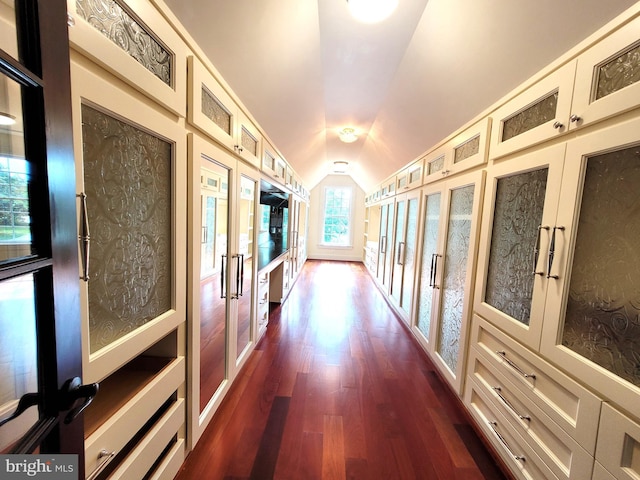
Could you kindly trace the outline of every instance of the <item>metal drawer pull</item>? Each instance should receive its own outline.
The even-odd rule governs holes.
[[[551,275],[551,271],[554,259],[555,253],[555,247],[556,231],[558,230],[565,231],[565,226],[555,227],[554,225],[548,256],[548,269],[547,278],[559,279],[559,275]]]
[[[89,474],[86,478],[86,480],[93,480],[99,476],[99,475],[104,469],[108,464],[111,459],[116,455],[116,451],[109,452],[103,448],[98,454],[98,458],[99,462],[95,470]]]
[[[521,455],[515,455],[505,439],[497,430],[497,422],[493,421],[489,421],[488,423],[491,428],[493,432],[499,440],[505,447],[513,458],[518,461],[525,462],[526,458]]]
[[[89,280],[89,270],[90,238],[89,223],[87,205],[87,195],[83,192],[77,195],[80,199],[81,207],[81,214],[80,231],[78,237],[81,242],[82,246],[81,252],[82,272],[81,280],[88,282]]]
[[[544,275],[544,271],[536,271],[538,263],[540,248],[540,244],[541,230],[548,230],[551,228],[548,226],[544,226],[540,225],[538,228],[537,240],[534,249],[534,256],[533,275]]]
[[[521,420],[531,421],[531,417],[527,415],[521,415],[515,408],[507,398],[503,395],[501,391],[501,387],[497,386],[494,386],[493,389],[498,396],[505,405]]]
[[[520,367],[507,357],[507,355],[505,351],[496,351],[496,354],[500,355],[506,363],[510,366],[525,378],[529,378],[536,379],[536,375],[534,373],[528,374],[523,371]]]

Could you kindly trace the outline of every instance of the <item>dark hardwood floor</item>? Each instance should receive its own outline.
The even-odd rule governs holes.
[[[435,372],[434,367],[391,311],[361,263],[307,261],[285,304],[272,311],[267,331],[195,448],[189,455],[178,476],[177,480],[206,479],[430,479],[449,480],[504,479],[502,474],[469,424],[457,401]]]

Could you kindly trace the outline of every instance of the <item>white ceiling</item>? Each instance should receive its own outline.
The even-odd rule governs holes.
[[[402,0],[391,18],[377,25],[360,24],[349,16],[346,0],[164,0],[309,189],[329,173],[334,160],[348,160],[351,175],[366,192],[456,130],[634,3],[629,0]],[[358,141],[347,145],[338,140],[337,129],[349,125],[362,132]]]

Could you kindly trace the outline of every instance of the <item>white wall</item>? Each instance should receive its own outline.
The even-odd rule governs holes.
[[[356,261],[363,261],[365,206],[365,193],[349,175],[328,175],[310,191],[309,227],[308,232],[307,251],[309,259]],[[320,245],[323,219],[324,191],[325,187],[353,187],[353,192],[352,247],[327,247]]]

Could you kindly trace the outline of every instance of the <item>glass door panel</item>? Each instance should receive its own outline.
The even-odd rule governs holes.
[[[383,285],[389,289],[392,276],[392,270],[394,250],[393,248],[394,234],[394,201],[388,204],[388,212],[385,237],[385,250],[384,268]]]
[[[562,331],[562,345],[636,386],[640,386],[640,296],[640,255],[638,251],[638,239],[640,235],[640,216],[637,209],[640,204],[640,163],[639,146],[629,148],[588,158],[582,196],[564,325]]]
[[[203,192],[201,195],[202,226],[201,233],[201,266],[200,271],[201,279],[205,279],[215,273],[216,249],[215,251],[216,227],[216,217],[217,201],[216,197],[210,194]]]
[[[419,197],[415,197],[408,200],[406,241],[404,255],[403,284],[401,299],[401,308],[410,315],[412,300],[414,274],[415,272],[415,257],[417,237],[418,211]]]
[[[111,115],[87,105],[82,105],[83,170],[87,220],[91,234],[91,246],[85,271],[88,293],[90,353],[94,353],[158,317],[172,308],[172,191],[173,145],[165,140]]]
[[[386,233],[387,229],[388,211],[388,204],[385,204],[380,207],[381,209],[381,219],[380,224],[378,261],[377,276],[378,281],[382,281],[384,277],[384,270],[387,246],[387,240]]]
[[[446,247],[442,280],[442,302],[436,349],[442,359],[452,372],[457,373],[463,317],[463,311],[468,260],[470,245],[473,207],[474,203],[474,185],[452,190],[448,220]]]
[[[238,359],[249,344],[251,337],[253,286],[253,252],[255,243],[254,216],[257,188],[257,181],[241,175],[240,180],[240,199],[238,204],[239,212],[239,248],[238,263],[239,269],[237,281],[239,288],[237,292],[238,299],[237,344],[236,355]]]
[[[417,326],[427,340],[431,340],[430,336],[431,322],[436,300],[435,292],[436,288],[434,276],[436,257],[438,254],[438,246],[441,200],[441,192],[425,195],[425,210],[423,228],[423,240],[420,271],[419,300],[417,314]]]
[[[392,259],[393,272],[390,291],[391,297],[399,306],[402,291],[403,269],[404,262],[403,257],[403,251],[406,243],[404,238],[405,224],[406,200],[397,200],[397,211],[395,229],[395,248],[394,259]]]
[[[200,289],[200,397],[199,405],[201,413],[204,410],[222,383],[227,377],[227,332],[228,302],[234,290],[229,284],[229,268],[233,265],[230,261],[228,231],[229,233],[229,189],[225,188],[216,194],[213,235],[213,246],[214,252],[212,274],[201,280]],[[203,157],[202,162],[207,164],[207,169],[216,173],[224,183],[228,184],[230,180],[230,170]],[[200,232],[204,225],[200,225]]]

